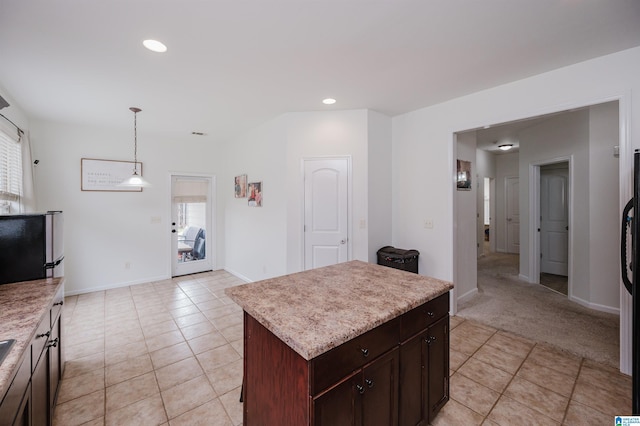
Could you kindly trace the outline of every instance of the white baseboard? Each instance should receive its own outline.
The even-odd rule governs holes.
[[[65,284],[65,296],[71,296],[99,291],[103,291],[113,289],[135,285],[158,281],[168,280],[172,277],[164,275],[157,277],[151,278],[147,278],[125,282],[117,283],[113,283],[102,286],[77,290],[68,291],[66,282]]]
[[[605,312],[620,316],[620,309],[618,308],[608,306],[589,302],[583,299],[573,296],[569,296],[569,300],[570,300],[583,306],[595,310]]]
[[[457,300],[458,304],[463,303],[469,300],[478,293],[478,290],[476,286],[475,288],[469,291],[464,294],[459,296]]]
[[[254,282],[254,281],[248,278],[237,272],[225,267],[226,268],[222,268],[227,272],[244,281],[247,283],[249,283]]]

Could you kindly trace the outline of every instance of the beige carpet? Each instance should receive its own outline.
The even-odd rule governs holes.
[[[580,356],[619,368],[619,316],[592,310],[570,301],[566,297],[543,286],[524,282],[518,279],[518,255],[491,253],[478,258],[478,294],[467,302],[458,306],[458,316],[477,321],[496,328],[511,332],[536,341],[548,343]]]

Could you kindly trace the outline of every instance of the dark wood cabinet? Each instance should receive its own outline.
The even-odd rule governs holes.
[[[313,400],[314,420],[314,425],[319,426],[362,425],[379,425],[389,426],[398,424],[397,408],[398,388],[398,376],[399,350],[395,348],[351,375]]]
[[[53,413],[64,366],[64,358],[62,336],[62,310],[64,290],[62,286],[55,297],[52,305],[36,329],[35,335],[24,354],[24,358],[13,381],[0,405],[0,426],[42,426],[53,425]]]
[[[399,412],[401,425],[427,425],[433,420],[443,405],[448,401],[449,395],[449,315],[438,318],[433,314],[433,321],[427,321],[428,326],[421,332],[410,338],[400,345],[400,405]],[[419,309],[429,308],[428,305]]]
[[[244,317],[245,353],[243,396],[244,404],[244,424],[249,426],[279,424],[324,426],[395,425],[427,425],[449,398],[449,293],[445,294],[379,326],[310,360],[303,358],[245,311]]]

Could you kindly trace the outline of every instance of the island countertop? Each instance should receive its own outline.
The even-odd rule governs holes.
[[[237,303],[250,315],[305,359],[310,360],[416,307],[441,295],[453,288],[453,283],[391,268],[359,261],[352,261],[339,264],[292,274],[225,289],[226,294]]]
[[[23,282],[0,285],[0,340],[12,339],[16,340],[0,367],[0,399],[1,401],[11,382],[25,351],[29,348],[39,323],[46,315],[48,322],[49,309],[53,299],[64,282],[64,278],[50,278]]]

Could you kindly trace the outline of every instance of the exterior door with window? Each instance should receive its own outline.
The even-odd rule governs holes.
[[[172,277],[212,270],[213,264],[212,240],[213,236],[212,227],[212,212],[211,203],[213,191],[213,177],[174,175],[171,178],[171,195],[172,199],[171,210],[172,264]]]

